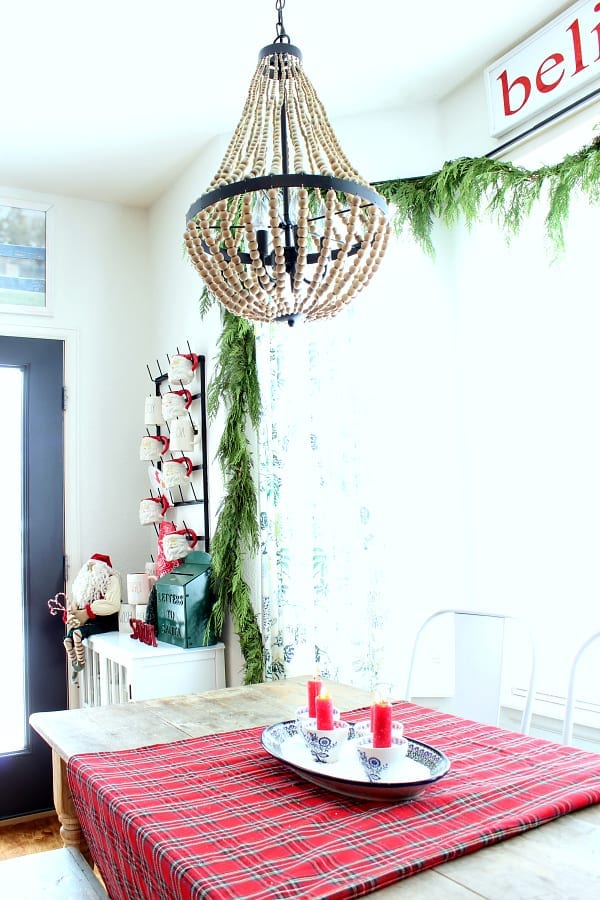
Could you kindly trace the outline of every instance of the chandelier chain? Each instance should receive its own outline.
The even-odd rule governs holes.
[[[276,4],[275,7],[278,14],[278,19],[276,25],[276,35],[275,42],[281,42],[286,41],[290,44],[290,39],[285,30],[283,22],[283,9],[285,5],[285,0],[276,0]]]

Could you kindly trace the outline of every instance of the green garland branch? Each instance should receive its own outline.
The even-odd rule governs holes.
[[[446,163],[440,171],[420,178],[399,179],[378,183],[377,190],[392,204],[393,228],[398,235],[408,227],[422,247],[430,254],[434,253],[432,234],[434,221],[439,220],[450,228],[462,218],[469,227],[484,215],[492,216],[509,237],[517,234],[536,203],[547,200],[546,233],[558,250],[564,246],[564,226],[568,218],[571,194],[575,191],[582,192],[592,204],[600,200],[600,141],[599,137],[573,155],[566,156],[562,162],[532,170],[488,158],[462,158]],[[223,330],[219,342],[218,364],[208,392],[209,415],[213,420],[221,405],[226,409],[226,422],[217,455],[225,478],[225,490],[211,547],[216,598],[210,624],[221,634],[227,612],[231,613],[246,664],[245,683],[262,682],[264,671],[263,641],[251,601],[250,590],[242,575],[242,560],[258,551],[258,507],[252,472],[252,459],[246,435],[247,428],[259,429],[260,405],[254,331],[250,323],[222,309]],[[217,300],[205,287],[199,303],[202,317]]]
[[[258,513],[256,492],[252,475],[252,458],[246,433],[247,422],[256,430],[259,424],[260,408],[260,395],[257,376],[254,333],[251,324],[222,309],[223,330],[220,337],[217,365],[208,390],[207,404],[209,417],[213,420],[222,404],[226,411],[226,419],[217,454],[225,480],[225,494],[219,509],[217,525],[211,544],[214,602],[209,624],[218,635],[222,633],[227,612],[231,613],[235,632],[238,636],[246,667],[244,682],[248,684],[262,682],[264,659],[262,637],[252,605],[249,587],[242,574],[243,562],[247,555],[254,556],[258,549]],[[212,305],[213,299],[205,289],[201,301],[201,315]]]
[[[532,170],[488,158],[460,158],[446,163],[438,172],[419,178],[393,180],[377,184],[377,190],[393,207],[393,227],[399,235],[406,227],[410,228],[415,238],[431,256],[434,251],[432,236],[433,223],[437,219],[451,228],[462,216],[468,228],[485,214],[494,217],[509,237],[517,234],[536,203],[547,195],[546,227],[548,236],[558,250],[564,247],[564,226],[568,218],[571,193],[575,191],[585,194],[593,204],[600,200],[600,136],[573,155],[568,155],[559,163]]]

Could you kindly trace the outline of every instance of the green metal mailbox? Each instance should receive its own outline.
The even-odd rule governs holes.
[[[211,632],[207,635],[206,630],[212,607],[212,598],[210,588],[210,570],[211,558],[209,554],[199,551],[191,551],[184,561],[170,573],[159,578],[156,583],[158,633],[156,639],[186,649],[217,644],[217,637]]]

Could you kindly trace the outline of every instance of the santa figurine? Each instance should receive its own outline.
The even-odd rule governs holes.
[[[118,621],[121,598],[120,575],[112,569],[112,564],[109,556],[101,554],[93,554],[83,566],[73,581],[72,594],[63,617],[68,629],[64,642],[65,648],[72,667],[72,680],[77,681],[77,674],[85,667],[85,650],[82,643],[83,639],[95,634],[118,630]]]

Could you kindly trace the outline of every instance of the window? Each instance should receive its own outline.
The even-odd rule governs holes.
[[[16,201],[0,201],[0,311],[4,310],[28,312],[47,312],[47,269],[46,256],[47,234],[47,209],[43,207],[26,206]]]

